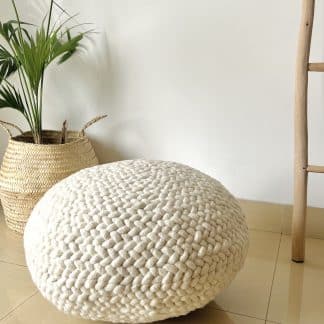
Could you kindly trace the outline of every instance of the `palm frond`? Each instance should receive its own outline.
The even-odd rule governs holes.
[[[10,20],[4,23],[1,23],[0,21],[0,36],[1,36],[5,39],[7,43],[10,43],[11,40],[15,40],[18,41],[17,34],[18,30],[21,29],[21,31],[25,31],[27,30],[23,27],[24,25],[29,26],[33,26],[35,25],[25,22],[20,22],[20,23],[16,20]]]
[[[80,44],[80,42],[83,38],[83,34],[80,34],[76,36],[72,37],[69,30],[68,32],[67,30],[67,39],[64,41],[58,41],[58,46],[56,46],[53,52],[53,56],[52,59],[54,59],[58,57],[60,57],[59,61],[57,62],[60,64],[64,62],[70,58],[76,51],[78,47]]]
[[[26,111],[24,103],[20,94],[10,83],[5,84],[7,85],[2,85],[0,89],[0,108],[11,108],[17,110],[23,114],[24,116],[26,113]]]
[[[17,70],[18,68],[15,58],[5,47],[0,44],[0,84],[5,79],[11,74]]]
[[[13,23],[9,21],[7,22],[2,24],[0,21],[0,35],[5,39],[7,43],[10,43],[11,40],[16,37],[15,27]]]
[[[58,2],[59,0],[49,0],[48,12],[41,23],[36,29],[34,25],[21,20],[16,4],[16,0],[11,0],[16,16],[16,20],[10,20],[4,23],[0,23],[0,37],[6,41],[6,47],[0,44],[0,108],[12,108],[23,113],[29,124],[34,137],[35,143],[41,143],[44,75],[46,69],[51,63],[55,61],[60,64],[70,59],[81,45],[82,38],[92,31],[78,32],[77,27],[83,27],[84,24],[77,23],[73,26],[69,26],[76,16],[68,14]],[[8,76],[16,70],[19,77],[21,93],[7,80]],[[60,10],[60,15],[55,20],[55,9]]]

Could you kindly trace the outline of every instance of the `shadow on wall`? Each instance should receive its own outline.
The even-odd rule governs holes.
[[[52,110],[54,119],[62,118],[62,114],[67,120],[72,120],[79,126],[96,116],[105,113],[111,114],[111,110],[114,92],[115,92],[113,83],[115,78],[110,60],[110,55],[107,36],[106,33],[102,33],[94,39],[87,38],[85,45],[76,56],[69,61],[62,65],[55,66],[48,73],[46,93],[44,97],[48,106],[59,108],[57,111]]]
[[[105,143],[96,138],[91,137],[90,136],[91,142],[99,160],[100,165],[101,164],[118,161],[128,159],[125,155],[118,150],[115,146],[107,143]]]
[[[100,163],[106,163],[119,160],[141,158],[148,158],[159,155],[157,151],[158,147],[151,136],[146,135],[150,132],[147,129],[148,122],[133,117],[132,119],[124,120],[117,122],[113,122],[110,124],[111,120],[105,121],[109,123],[109,131],[104,134],[99,138],[98,137],[90,136],[93,145],[99,159]],[[106,129],[102,126],[102,130]],[[150,131],[154,133],[154,130]]]
[[[60,128],[64,119],[71,121],[71,128],[80,129],[83,124],[97,115],[107,114],[108,118],[96,124],[87,130],[87,134],[93,143],[94,148],[98,156],[100,163],[105,163],[125,159],[143,157],[155,147],[145,129],[146,121],[133,116],[127,116],[123,108],[122,82],[120,75],[118,59],[112,59],[107,32],[100,32],[97,37],[91,38],[85,43],[86,49],[72,60],[63,66],[59,66],[49,72],[48,80],[48,89],[45,95],[46,101],[45,107],[47,106],[60,109],[49,109],[51,123],[50,128]]]

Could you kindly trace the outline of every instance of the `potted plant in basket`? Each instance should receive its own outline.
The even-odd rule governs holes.
[[[0,108],[12,108],[23,114],[31,130],[24,132],[17,126],[1,120],[0,125],[6,130],[10,138],[0,171],[0,196],[7,224],[13,230],[22,233],[26,222],[33,207],[43,194],[54,184],[65,177],[83,168],[99,164],[89,140],[85,135],[84,130],[93,123],[106,116],[97,117],[86,125],[80,132],[72,131],[67,131],[66,122],[63,123],[62,131],[43,130],[43,92],[45,72],[48,66],[55,62],[61,64],[71,58],[81,44],[84,37],[91,31],[81,32],[74,32],[80,24],[69,26],[74,17],[70,15],[53,0],[49,4],[49,12],[39,27],[21,20],[14,0],[11,0],[15,14],[15,19],[0,24]],[[57,7],[61,12],[60,19],[53,21],[53,11]],[[17,73],[19,82],[15,86],[9,78],[13,73]],[[20,135],[12,137],[11,127],[19,131]]]

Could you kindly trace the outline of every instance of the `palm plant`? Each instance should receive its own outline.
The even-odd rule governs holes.
[[[53,0],[50,0],[48,13],[43,20],[39,27],[21,20],[14,0],[11,0],[13,8],[15,12],[15,19],[0,24],[0,37],[3,41],[0,45],[0,108],[11,108],[21,112],[27,121],[35,143],[42,144],[42,124],[43,102],[44,74],[47,67],[56,60],[60,64],[68,60],[76,51],[81,44],[83,38],[87,32],[78,32],[72,37],[72,30],[81,24],[68,27],[69,23],[73,20],[75,16],[69,16],[63,8]],[[54,7],[58,8],[63,13],[57,21],[53,22],[52,19]],[[15,72],[18,74],[19,82],[18,87],[9,81],[9,76]],[[64,13],[66,17],[62,22],[59,21]]]

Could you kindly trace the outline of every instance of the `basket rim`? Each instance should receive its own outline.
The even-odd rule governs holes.
[[[62,144],[55,144],[48,143],[38,144],[30,142],[27,142],[20,140],[17,139],[22,138],[25,136],[32,136],[32,135],[31,131],[27,131],[13,137],[9,138],[9,142],[13,143],[16,145],[38,147],[63,147],[73,145],[86,139],[87,139],[87,136],[82,134],[78,131],[68,130],[67,133],[71,135],[75,135],[75,138],[72,138],[69,142]],[[61,131],[55,130],[51,130],[47,129],[42,131],[43,134],[61,134]]]

